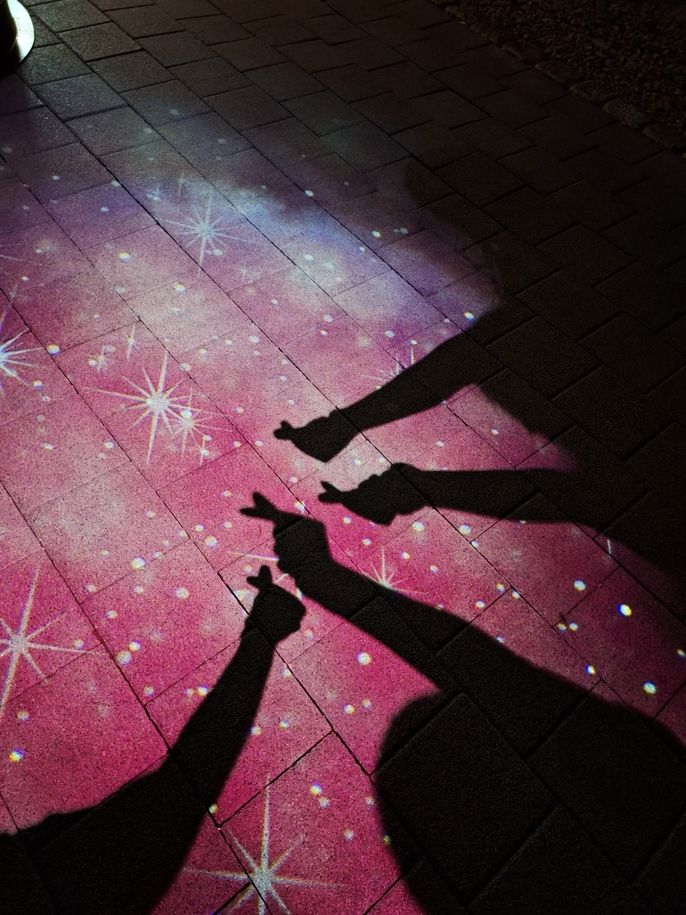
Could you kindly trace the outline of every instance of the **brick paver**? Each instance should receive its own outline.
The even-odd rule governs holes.
[[[457,22],[429,0],[162,0],[137,6],[117,0],[31,2],[37,46],[17,72],[0,80],[0,907],[2,911],[315,913],[674,912],[683,910],[686,819],[686,611],[683,430],[686,170],[684,161]]]

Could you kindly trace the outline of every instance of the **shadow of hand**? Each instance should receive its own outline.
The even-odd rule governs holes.
[[[258,588],[258,593],[254,601],[250,615],[250,619],[267,637],[273,644],[298,631],[305,613],[305,608],[300,600],[273,582],[270,569],[263,564],[257,576],[248,577],[248,582]]]

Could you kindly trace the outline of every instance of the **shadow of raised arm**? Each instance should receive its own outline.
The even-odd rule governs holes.
[[[37,876],[41,876],[54,906],[61,912],[148,914],[171,886],[206,819],[208,807],[217,800],[243,748],[258,709],[272,664],[275,643],[298,629],[304,610],[301,603],[292,595],[272,583],[269,569],[263,566],[258,576],[248,580],[260,589],[235,654],[210,693],[198,706],[158,769],[130,782],[93,809],[53,815],[13,836],[0,835],[0,856],[11,863],[11,882],[5,879],[0,887],[0,911],[33,913],[51,910]]]

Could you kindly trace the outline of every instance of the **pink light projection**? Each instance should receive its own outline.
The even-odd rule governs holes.
[[[60,156],[59,127],[38,108],[10,117],[2,152],[0,259],[0,894],[2,911],[146,912],[385,913],[492,911],[526,884],[547,887],[549,905],[583,906],[584,873],[608,892],[607,912],[635,909],[653,857],[673,833],[686,800],[683,756],[686,653],[683,520],[670,495],[668,449],[640,450],[656,429],[628,403],[622,420],[578,386],[603,371],[589,352],[508,292],[508,255],[494,244],[478,261],[459,219],[428,212],[414,160],[404,157],[389,175],[316,144],[305,153],[295,135],[252,144],[214,113],[150,122],[136,145],[98,152],[96,178],[84,180],[79,160],[94,139],[68,139],[80,153]]]

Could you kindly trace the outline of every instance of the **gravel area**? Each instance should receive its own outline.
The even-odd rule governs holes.
[[[615,98],[627,102],[624,120],[640,128],[657,124],[686,133],[686,0],[562,0],[466,0],[440,3],[462,20],[503,45],[512,44],[523,46],[527,57],[563,66],[561,81],[578,86],[581,93],[604,103]]]

